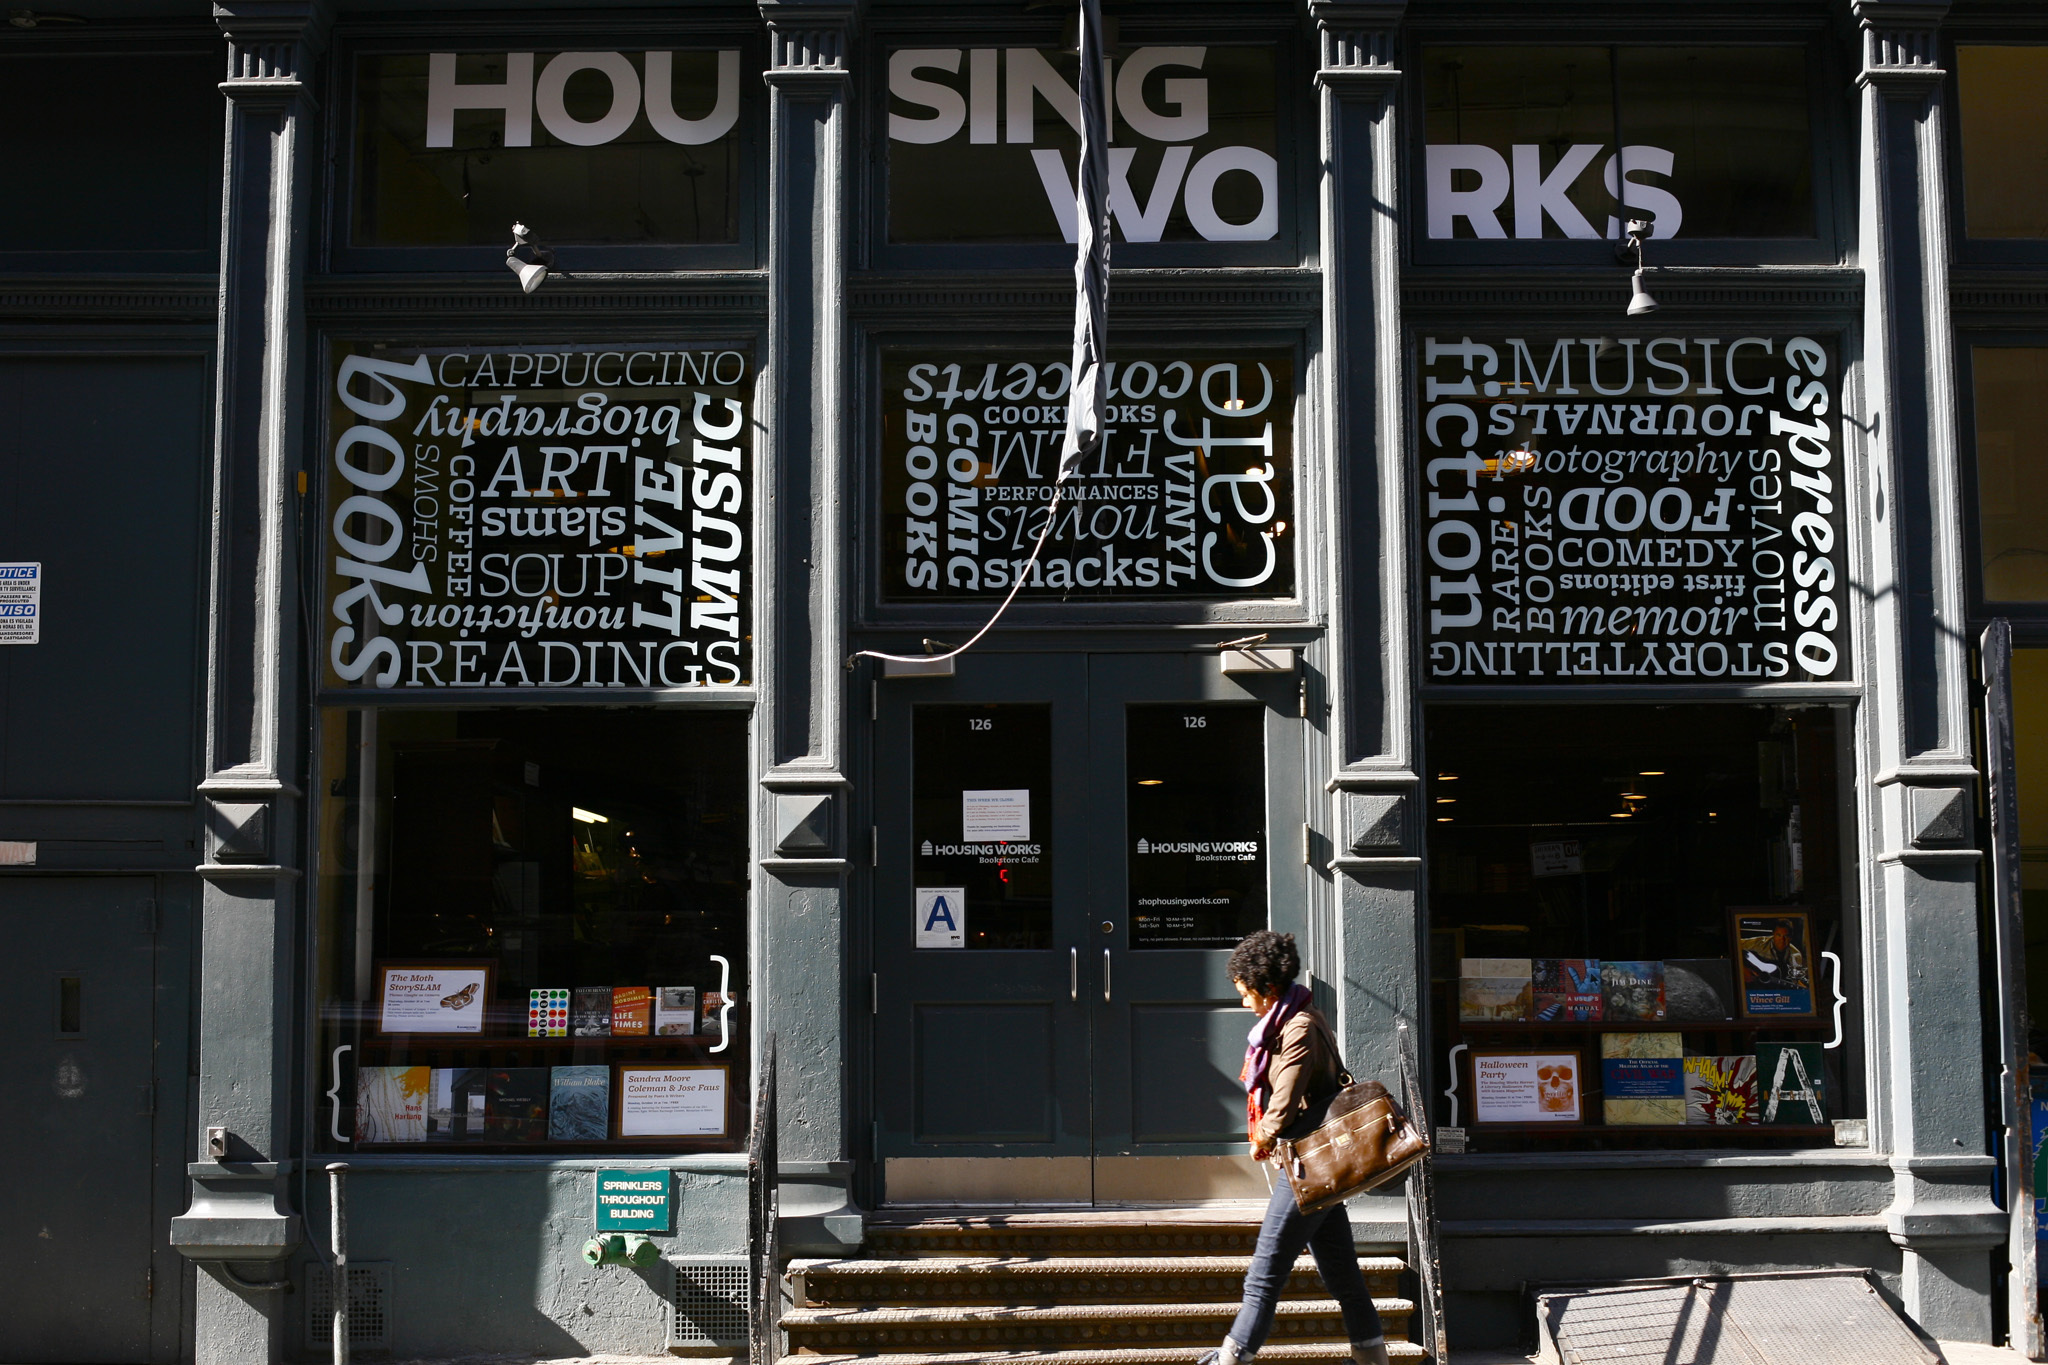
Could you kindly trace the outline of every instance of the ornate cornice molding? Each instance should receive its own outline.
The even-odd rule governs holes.
[[[1541,309],[1569,315],[1587,312],[1620,318],[1628,295],[1625,272],[1470,273],[1461,271],[1421,277],[1411,272],[1402,281],[1403,309],[1428,311],[1483,308]],[[1673,268],[1654,272],[1649,284],[1665,307],[1826,310],[1852,312],[1862,307],[1864,284],[1861,272],[1844,270],[1789,271],[1731,268]]]
[[[1946,74],[1939,61],[1939,29],[1949,9],[1947,1],[1904,3],[1893,0],[1852,0],[1852,9],[1862,33],[1862,66],[1857,83],[1876,87],[1885,93],[1903,97],[1922,97],[1937,87]]]
[[[314,62],[322,49],[332,22],[327,0],[217,0],[213,7],[215,21],[228,42],[227,76],[219,86],[231,101],[289,101],[306,90]]]
[[[548,288],[528,296],[493,276],[489,280],[324,276],[307,281],[304,291],[308,316],[318,322],[331,322],[424,316],[481,318],[489,326],[532,317],[603,320],[620,316],[688,317],[694,325],[727,318],[743,326],[754,326],[767,310],[767,277],[754,272],[707,276],[671,275],[550,276]]]
[[[217,277],[209,276],[130,276],[0,279],[0,320],[41,322],[108,321],[183,322],[213,325],[217,320],[220,293]]]
[[[1365,95],[1378,95],[1392,88],[1399,81],[1399,29],[1406,7],[1404,0],[1393,3],[1330,3],[1325,0],[1310,0],[1309,11],[1317,26],[1319,59],[1316,81],[1322,87]]]
[[[1277,270],[1261,277],[1218,277],[1212,272],[1149,272],[1132,278],[1113,271],[1110,292],[1113,309],[1121,316],[1198,308],[1208,317],[1228,316],[1237,323],[1257,320],[1283,324],[1315,317],[1321,308],[1321,275],[1315,271]],[[853,279],[849,289],[853,310],[872,326],[886,326],[892,313],[971,313],[999,310],[1006,316],[1043,314],[1048,320],[1072,322],[1073,287],[1069,276],[1025,276],[1009,279],[902,276],[869,276]]]

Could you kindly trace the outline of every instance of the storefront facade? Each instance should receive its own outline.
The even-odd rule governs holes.
[[[392,1353],[729,1351],[745,1323],[749,1127],[773,1037],[783,1255],[853,1255],[875,1210],[936,1205],[1146,1206],[1264,1195],[1240,1139],[1243,1026],[1222,963],[1249,929],[1292,931],[1357,1075],[1394,1077],[1400,1023],[1419,1039],[1453,1342],[1513,1342],[1531,1283],[1850,1265],[1871,1267],[1936,1336],[2022,1336],[2029,1295],[2009,1293],[1995,932],[1986,894],[1976,625],[2029,613],[2029,372],[2048,321],[2033,66],[2048,37],[1990,5],[1702,5],[1657,15],[1468,4],[1120,7],[1111,16],[1111,435],[1046,524],[1069,385],[1076,63],[1060,10],[879,4],[421,10],[251,0],[215,6],[215,25],[88,6],[85,24],[19,23],[0,46],[10,85],[68,112],[32,170],[51,208],[0,243],[0,377],[29,499],[0,560],[35,566],[39,636],[8,651],[10,778],[0,883],[51,942],[14,927],[33,999],[54,992],[55,1111],[135,1162],[152,1212],[130,1241],[146,1291],[89,1343],[70,1326],[85,1292],[56,1265],[9,1305],[44,1359],[288,1359],[324,1354],[328,1163],[347,1162],[351,1260]],[[113,1074],[94,962],[148,912],[152,999],[148,1130],[72,1114]],[[54,531],[107,489],[29,471],[70,441],[118,478],[113,530],[157,559],[145,612]],[[152,194],[109,222],[76,169],[136,131],[92,120],[82,73],[154,95],[164,153],[127,159]],[[161,633],[146,736],[38,718],[117,707],[82,619]],[[600,1212],[651,1237],[674,1268],[585,1264]],[[1406,1247],[1404,1202],[1372,1195],[1353,1207],[1362,1247]],[[945,666],[860,657],[944,653],[1023,582],[997,630]],[[125,757],[65,780],[50,739]]]

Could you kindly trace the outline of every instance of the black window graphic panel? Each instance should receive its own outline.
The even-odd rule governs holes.
[[[1221,949],[1267,924],[1267,843],[1262,711],[1255,704],[1139,704],[1128,707],[1126,719],[1126,768],[1129,851],[1129,947],[1134,948]]]
[[[1051,712],[1045,704],[937,704],[917,706],[913,714],[913,775],[912,850],[915,887],[959,890],[960,947],[987,950],[1043,950],[1052,948]]]

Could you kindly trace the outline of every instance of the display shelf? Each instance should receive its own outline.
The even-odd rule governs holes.
[[[479,1048],[502,1049],[560,1047],[683,1047],[705,1049],[718,1045],[718,1035],[616,1035],[538,1038],[513,1035],[501,1036],[481,1034],[381,1034],[371,1032],[362,1036],[359,1044],[365,1048],[429,1050]]]
[[[1834,1128],[1832,1124],[1768,1124],[1714,1125],[1701,1124],[1653,1125],[1620,1124],[1474,1123],[1466,1128],[1474,1141],[1488,1134],[1530,1136],[1570,1137],[1632,1135],[1682,1136],[1708,1138],[1770,1137],[1826,1137],[1832,1142]]]
[[[1831,1026],[1824,1021],[1804,1018],[1782,1019],[1751,1018],[1722,1020],[1610,1021],[1458,1021],[1454,1027],[1461,1034],[1492,1032],[1522,1034],[1548,1032],[1583,1034],[1613,1032],[1826,1032]]]

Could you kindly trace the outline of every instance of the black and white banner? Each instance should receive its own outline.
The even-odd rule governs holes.
[[[882,376],[881,563],[884,596],[893,601],[1001,598],[1023,573],[1023,597],[1268,598],[1292,596],[1295,583],[1292,433],[1294,362],[1285,350],[1121,352],[1103,366],[1106,415],[1103,439],[1066,482],[1060,508],[1051,511],[1067,417],[1071,366],[1063,357],[916,352],[884,355]],[[1038,563],[1026,567],[1049,513],[1054,522]]]
[[[1419,581],[1426,680],[1439,685],[1849,681],[1845,467],[1836,347],[1809,337],[1460,338],[1422,339],[1418,489],[1423,563]]]
[[[342,347],[333,360],[326,456],[325,650],[329,685],[390,688],[666,688],[746,684],[751,675],[752,363],[743,351],[634,346],[431,351]]]

